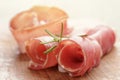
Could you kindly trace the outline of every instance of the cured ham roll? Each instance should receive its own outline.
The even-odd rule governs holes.
[[[115,34],[111,28],[107,26],[103,25],[98,25],[98,26],[92,29],[88,30],[86,34],[91,37],[97,40],[99,44],[100,44],[102,48],[103,54],[104,55],[109,52],[110,52],[113,47],[113,46],[115,42],[115,38],[116,40],[115,35]]]
[[[61,41],[59,45],[58,44],[58,48],[61,48],[59,52],[58,57],[59,71],[64,72],[68,72],[70,76],[80,76],[84,75],[87,71],[89,71],[94,67],[98,65],[99,65],[101,57],[105,55],[107,53],[112,49],[115,42],[115,34],[112,29],[109,28],[105,26],[98,26],[96,27],[87,31],[85,35],[78,36],[76,37],[72,37],[66,41],[65,40]],[[61,46],[62,44],[62,48]]]
[[[102,53],[102,50],[100,46],[96,40],[88,37],[73,37],[70,39],[66,41],[70,43],[69,44],[65,44],[63,48],[61,50],[58,55],[58,63],[60,67],[59,70],[60,71],[62,67],[62,70],[64,70],[68,72],[70,76],[80,76],[84,75],[87,71],[92,69],[93,67],[97,66],[100,62],[101,57]],[[60,44],[62,44],[65,42],[63,41],[62,40]]]
[[[19,46],[21,52],[24,53],[25,53],[25,44],[24,46],[25,41],[30,39],[33,38],[41,36],[48,35],[44,30],[46,29],[55,34],[56,34],[60,33],[61,27],[61,23],[62,23],[64,27],[63,26],[64,30],[63,33],[64,35],[68,33],[69,33],[69,29],[68,29],[66,21],[67,21],[68,15],[62,10],[58,8],[54,7],[38,6],[36,6],[28,10],[22,12],[13,17],[10,23],[10,29],[16,40]]]
[[[27,55],[29,56],[30,60],[29,64],[29,68],[35,70],[43,69],[51,67],[58,65],[57,64],[56,54],[57,54],[54,50],[50,52],[47,54],[44,53],[44,52],[53,46],[57,45],[59,43],[54,42],[46,44],[42,44],[45,42],[48,42],[53,40],[53,38],[48,36],[44,36],[42,37],[37,38],[33,39],[32,39],[26,42],[26,47]]]

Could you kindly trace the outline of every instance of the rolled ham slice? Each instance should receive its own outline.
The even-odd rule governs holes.
[[[99,27],[99,26],[88,30],[85,35],[76,36],[72,36],[69,38],[62,39],[62,41],[60,42],[54,42],[46,44],[41,44],[41,42],[48,42],[52,40],[53,40],[53,38],[48,36],[45,37],[45,36],[33,39],[30,40],[26,42],[26,48],[27,54],[30,58],[31,60],[29,63],[29,68],[35,70],[44,69],[55,66],[58,64],[58,68],[60,72],[65,72],[69,73],[69,75],[73,77],[78,76],[82,76],[87,72],[92,70],[92,69],[100,64],[101,57],[105,55],[107,53],[112,49],[115,42],[115,34],[111,28],[105,26]],[[48,54],[44,54],[44,51],[55,45],[57,46],[53,51]],[[106,37],[108,39],[105,39]],[[105,40],[105,43],[104,41]],[[107,40],[109,41],[106,41]]]
[[[102,47],[103,55],[104,55],[112,50],[113,46],[115,42],[115,38],[116,40],[115,35],[115,34],[113,30],[109,27],[104,25],[99,25],[95,27],[96,28],[90,29],[88,30],[86,34],[91,37],[97,40],[97,41],[101,46]]]
[[[39,6],[35,6],[28,10],[22,12],[13,17],[10,23],[10,29],[18,44],[20,49],[21,53],[25,53],[25,44],[24,46],[25,41],[30,39],[33,38],[41,36],[48,35],[44,30],[46,29],[55,34],[59,34],[61,29],[61,23],[63,23],[63,30],[64,28],[63,34],[65,35],[69,33],[69,29],[68,29],[66,21],[67,21],[68,15],[62,10],[58,8],[54,7]]]
[[[69,73],[70,76],[80,76],[84,75],[87,71],[92,69],[92,68],[96,66],[100,63],[100,59],[102,54],[102,51],[100,46],[96,40],[91,38],[86,37],[86,38],[77,37],[73,37],[69,40],[66,40],[70,43],[65,45],[64,46],[61,50],[58,56],[58,63],[60,67],[61,68],[62,68]],[[63,40],[61,43],[61,45],[63,41],[64,42]]]
[[[112,49],[115,42],[115,34],[111,28],[104,26],[98,26],[94,28],[87,31],[85,35],[83,35],[75,37],[71,37],[69,40],[65,41],[61,41],[61,43],[57,46],[61,48],[57,57],[58,57],[59,71],[64,72],[70,73],[68,74],[73,77],[77,76],[81,76],[85,74],[88,70],[89,71],[96,66],[99,65],[101,57],[105,55],[107,53]],[[63,44],[65,45],[61,47],[61,44]],[[64,42],[68,42],[65,44]],[[67,44],[68,43],[69,41],[69,44]]]
[[[58,53],[54,52],[54,50],[47,54],[44,53],[46,50],[53,46],[57,45],[59,43],[54,42],[46,44],[42,44],[45,42],[48,42],[53,40],[53,38],[49,36],[44,36],[42,37],[37,38],[33,39],[32,39],[26,42],[26,50],[27,54],[30,59],[29,66],[30,69],[37,70],[43,69],[55,66],[57,65],[57,62],[56,55]]]

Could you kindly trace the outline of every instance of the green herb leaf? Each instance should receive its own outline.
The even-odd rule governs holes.
[[[53,41],[45,42],[40,42],[40,44],[46,44],[50,43],[55,42],[54,39]]]
[[[54,38],[54,42],[58,42],[59,41],[59,37],[58,37],[47,30],[44,31],[50,35],[50,36]]]
[[[55,45],[51,47],[45,51],[43,52],[46,54],[50,53],[52,51],[56,48],[56,45]]]
[[[60,38],[59,42],[60,41],[62,40],[63,32],[63,23],[60,25],[62,25],[61,28]]]
[[[58,37],[56,36],[47,30],[44,31],[49,34],[51,37],[56,38]]]
[[[47,42],[40,42],[43,44],[47,44],[53,42],[58,42],[58,43],[62,40],[63,34],[63,22],[61,25],[61,32],[59,36],[53,34],[47,30],[44,31],[47,33],[52,37],[53,37],[53,41]],[[43,52],[46,54],[51,53],[49,52],[53,51],[56,46],[55,44],[54,46],[53,46],[45,51]]]

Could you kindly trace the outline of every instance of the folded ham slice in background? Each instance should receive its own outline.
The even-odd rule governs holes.
[[[25,53],[25,47],[24,43],[25,41],[30,39],[33,38],[41,36],[48,35],[44,30],[46,29],[55,34],[59,34],[61,29],[61,23],[63,24],[64,28],[64,29],[63,33],[65,34],[69,33],[69,29],[68,29],[66,21],[67,21],[68,15],[62,10],[58,8],[54,7],[39,6],[35,6],[30,9],[22,12],[13,17],[10,23],[10,29],[18,44],[20,49],[21,53]]]

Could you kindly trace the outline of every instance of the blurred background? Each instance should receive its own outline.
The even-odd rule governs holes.
[[[117,27],[120,26],[120,0],[0,0],[0,31],[3,31],[8,30],[9,22],[12,17],[16,14],[22,11],[30,8],[35,5],[43,5],[52,6],[56,6],[64,10],[68,13],[70,19],[82,19],[102,21],[102,22],[107,24],[111,26]]]

